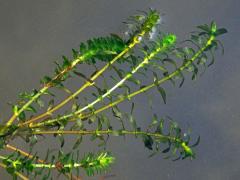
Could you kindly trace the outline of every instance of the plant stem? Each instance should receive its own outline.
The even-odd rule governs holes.
[[[8,145],[7,143],[6,148],[12,151],[16,151],[20,153],[22,155],[29,158],[30,159],[32,159],[34,156],[24,151],[9,144]],[[37,161],[40,163],[45,163],[45,161],[41,159],[37,158]]]
[[[115,62],[125,54],[137,44],[140,42],[139,39],[139,38],[144,36],[145,32],[146,31],[143,31],[137,35],[133,38],[133,42],[132,42],[120,53],[100,70],[92,77],[91,77],[90,81],[88,81],[79,89],[73,94],[60,103],[56,106],[46,112],[31,119],[21,124],[19,124],[19,126],[23,126],[24,125],[29,124],[40,119],[49,115],[63,106],[71,100],[75,98],[78,95],[85,89],[90,86],[94,85],[96,83],[92,81],[96,80],[110,65],[111,65]]]
[[[134,73],[136,73],[139,69],[143,67],[147,64],[148,64],[149,60],[150,60],[154,57],[160,52],[166,49],[166,47],[159,47],[156,49],[144,58],[142,62],[135,68],[130,72],[114,86],[110,89],[104,94],[102,95],[94,101],[86,106],[75,112],[73,113],[75,114],[79,114],[84,111],[92,107],[96,104],[101,101],[106,97],[109,95],[116,89],[120,86],[127,80],[132,77]]]
[[[117,133],[119,132],[118,131],[110,130],[82,130],[78,131],[66,130],[58,130],[54,131],[54,130],[52,131],[34,131],[33,134],[38,135],[58,134],[60,134],[67,135],[65,134],[72,135],[77,135],[75,134],[82,135],[91,135],[96,134],[98,135],[111,134],[113,135]],[[122,130],[118,133],[122,134],[129,135],[143,135],[150,136],[158,138],[165,140],[167,139],[176,142],[181,142],[181,140],[174,137],[161,134],[157,133],[153,133],[142,131],[134,131]]]
[[[190,59],[185,63],[173,72],[167,76],[145,87],[130,94],[120,98],[99,109],[95,110],[95,112],[88,113],[87,115],[84,115],[80,113],[77,118],[81,118],[82,119],[86,117],[88,117],[94,114],[96,114],[104,110],[112,107],[118,104],[127,99],[130,99],[135,96],[142,93],[147,91],[152,88],[167,81],[168,80],[172,79],[173,77],[177,75],[185,69],[190,65],[203,53],[205,49],[211,45],[213,40],[215,39],[215,35],[211,35],[204,46]],[[44,126],[48,124],[51,124],[55,122],[63,120],[67,118],[70,118],[75,116],[77,115],[72,113],[67,115],[66,115],[59,117],[61,118],[52,119],[42,122],[34,124],[31,124],[30,127],[37,127]]]
[[[72,61],[70,66],[64,69],[51,80],[51,81],[44,85],[44,87],[37,92],[25,105],[15,113],[12,116],[8,121],[6,124],[6,126],[10,126],[18,116],[21,113],[28,107],[37,99],[43,94],[51,87],[53,86],[53,82],[58,79],[62,77],[62,75],[63,75],[69,71],[77,65],[80,61],[84,60],[85,55],[81,55],[83,56],[80,56],[76,59]]]
[[[20,153],[22,155],[29,158],[30,159],[32,159],[34,156],[24,151],[9,144],[8,145],[7,143],[6,148],[12,151],[16,151]],[[71,173],[67,173],[63,175],[67,176],[66,177],[66,178],[75,180],[79,180],[80,177],[76,177],[76,176],[69,174]],[[46,164],[46,162],[44,160],[37,158],[37,162],[38,162],[42,164]]]

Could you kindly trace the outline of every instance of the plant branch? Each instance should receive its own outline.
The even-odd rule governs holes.
[[[195,61],[212,43],[215,38],[214,34],[213,36],[212,34],[209,39],[208,39],[206,43],[198,52],[194,54],[194,56],[181,66],[173,72],[172,73],[157,81],[134,92],[130,94],[120,98],[113,102],[112,102],[105,106],[97,110],[95,110],[95,112],[88,113],[88,115],[79,114],[78,117],[79,118],[83,119],[83,118],[91,116],[93,114],[99,113],[100,112],[104,110],[114,106],[118,104],[127,99],[130,99],[135,96],[142,93],[147,91],[152,88],[167,81],[168,80],[172,79],[173,77],[177,75],[185,69]],[[55,122],[63,120],[67,118],[71,118],[71,117],[75,118],[76,114],[70,113],[72,114],[65,115],[59,118],[49,120],[41,122],[35,124],[31,124],[30,127],[38,127],[43,126],[54,123]]]
[[[37,120],[47,116],[51,114],[55,111],[62,107],[63,106],[71,100],[73,99],[78,95],[85,89],[90,86],[94,85],[95,83],[94,81],[109,67],[120,58],[125,54],[137,44],[140,42],[139,39],[144,36],[145,32],[146,31],[143,31],[137,35],[133,38],[133,42],[128,45],[125,49],[114,58],[100,70],[92,77],[91,77],[89,81],[88,81],[80,88],[74,93],[56,106],[44,113],[29,120],[21,124],[18,125],[21,126],[32,123]]]
[[[128,135],[145,135],[154,137],[159,138],[165,140],[167,139],[171,141],[177,142],[181,142],[181,140],[171,136],[164,135],[157,133],[153,133],[142,131],[134,131],[122,130],[118,132],[119,131],[109,130],[84,130],[76,131],[68,130],[70,131],[64,130],[58,130],[54,131],[34,131],[33,134],[38,135],[43,135],[56,134],[60,134],[67,135],[65,134],[72,135],[77,135],[75,134],[82,135],[92,135],[94,134],[99,135],[110,134],[114,135],[117,133]]]
[[[34,156],[20,149],[9,144],[8,145],[7,143],[6,148],[12,151],[14,151],[18,152],[22,155],[29,158],[30,159],[34,158]],[[70,174],[71,173],[67,173],[65,174],[64,174],[68,179],[79,180],[79,178],[81,179],[81,177],[78,177],[75,176]],[[46,164],[47,163],[43,160],[39,158],[35,159],[38,160],[36,161],[42,164]]]

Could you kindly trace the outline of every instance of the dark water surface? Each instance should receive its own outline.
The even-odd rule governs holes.
[[[188,160],[175,162],[164,160],[161,154],[150,159],[146,158],[149,152],[145,149],[140,141],[129,137],[125,142],[120,138],[112,138],[109,148],[113,151],[118,161],[113,166],[111,173],[117,175],[111,179],[124,180],[193,180],[235,180],[240,179],[240,98],[239,94],[240,84],[240,40],[239,35],[240,25],[239,0],[230,0],[226,1],[220,0],[148,0],[121,0],[117,1],[109,0],[52,0],[32,1],[22,0],[8,1],[0,0],[0,64],[0,110],[1,120],[10,116],[10,109],[6,102],[14,102],[18,92],[39,87],[39,79],[44,75],[53,72],[53,61],[59,59],[62,54],[70,55],[71,48],[77,47],[80,42],[95,36],[103,36],[112,32],[119,33],[124,32],[124,25],[120,23],[138,10],[147,10],[150,6],[165,14],[163,18],[166,29],[177,34],[180,40],[186,38],[189,32],[197,25],[210,22],[214,19],[219,26],[226,27],[230,33],[221,38],[225,46],[225,56],[216,55],[216,64],[209,68],[205,74],[196,81],[187,80],[182,89],[169,87],[167,100],[167,105],[163,105],[159,97],[154,103],[156,112],[161,116],[170,115],[184,127],[191,126],[194,134],[201,135],[201,144],[196,148],[197,158],[192,161]],[[149,118],[151,113],[144,109],[145,98],[137,98],[138,105],[137,118],[143,125]],[[80,148],[84,151],[93,150],[95,146],[86,144]],[[0,171],[0,179],[11,179],[4,171]],[[50,139],[47,144],[51,147],[59,144]],[[20,141],[14,143],[19,147],[25,148]],[[36,147],[44,154],[43,145]],[[158,93],[154,89],[152,93]]]

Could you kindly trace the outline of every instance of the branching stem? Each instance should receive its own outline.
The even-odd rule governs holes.
[[[126,48],[113,59],[100,70],[92,77],[91,76],[90,81],[88,81],[80,88],[74,93],[56,106],[44,113],[29,120],[19,125],[20,126],[32,123],[37,120],[47,116],[51,114],[55,111],[62,107],[63,106],[71,100],[73,99],[78,95],[85,89],[90,86],[94,85],[96,83],[92,81],[94,81],[109,67],[120,58],[125,54],[137,44],[140,42],[139,39],[144,36],[145,32],[146,31],[143,31],[137,35],[133,38],[133,42],[129,44]]]
[[[147,91],[152,88],[167,81],[168,80],[172,79],[173,77],[177,75],[185,69],[195,61],[205,50],[208,46],[210,46],[215,38],[214,34],[213,36],[212,34],[204,46],[197,52],[196,52],[194,56],[181,66],[173,72],[172,73],[157,81],[134,92],[130,94],[120,98],[99,109],[98,109],[93,112],[87,114],[83,114],[79,113],[78,118],[84,119],[85,118],[98,113],[104,110],[112,107],[122,102],[127,99],[130,99],[135,96],[142,93]],[[76,114],[75,113],[71,113],[71,114],[66,115],[59,118],[49,120],[42,122],[37,123],[35,124],[31,124],[30,128],[31,127],[39,127],[54,123],[55,122],[63,120],[67,118],[71,118],[72,117],[76,118]]]

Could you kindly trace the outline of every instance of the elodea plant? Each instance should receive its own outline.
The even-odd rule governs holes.
[[[192,32],[189,39],[177,43],[176,34],[163,32],[161,28],[161,15],[155,10],[151,9],[147,12],[141,12],[137,15],[130,17],[125,23],[129,28],[124,37],[114,34],[104,37],[92,38],[85,43],[81,43],[79,49],[72,49],[72,58],[63,56],[63,63],[56,62],[56,68],[53,76],[44,76],[41,81],[41,88],[19,94],[17,103],[12,105],[13,116],[0,126],[0,147],[2,151],[0,165],[15,179],[35,179],[37,175],[44,179],[52,179],[51,171],[55,170],[69,179],[81,179],[79,173],[81,169],[85,170],[87,175],[91,176],[106,171],[115,160],[114,156],[107,149],[106,144],[110,136],[134,136],[142,140],[146,148],[150,150],[152,156],[158,152],[167,153],[165,157],[174,160],[196,157],[193,148],[199,143],[200,138],[190,142],[190,133],[181,129],[175,121],[170,118],[159,118],[154,113],[146,128],[140,127],[134,117],[135,97],[143,95],[155,88],[159,91],[161,97],[166,104],[166,92],[161,84],[169,82],[180,87],[184,84],[186,73],[190,73],[191,79],[195,80],[198,74],[214,63],[214,53],[219,47],[223,49],[222,43],[217,38],[228,31],[223,28],[218,28],[215,22],[198,26],[196,31]],[[40,158],[37,151],[33,151],[33,146],[41,140],[52,135],[60,140],[59,150],[54,152],[48,150],[45,157]],[[82,158],[79,146],[85,136],[91,136],[90,141],[99,141],[99,152],[88,152]],[[63,152],[65,135],[76,135],[76,140],[71,152]],[[28,144],[30,148],[27,152],[11,145],[11,141],[19,137]],[[82,84],[77,90],[73,91],[66,87],[66,80],[80,80]],[[94,68],[94,72],[89,75],[84,75],[81,69],[83,67],[90,66]],[[71,108],[63,114],[56,112],[61,108],[71,103]],[[129,103],[129,111],[123,110],[118,105],[123,102]],[[57,94],[59,90],[67,94],[67,99],[61,99]],[[83,91],[87,91],[87,95],[81,96]]]

